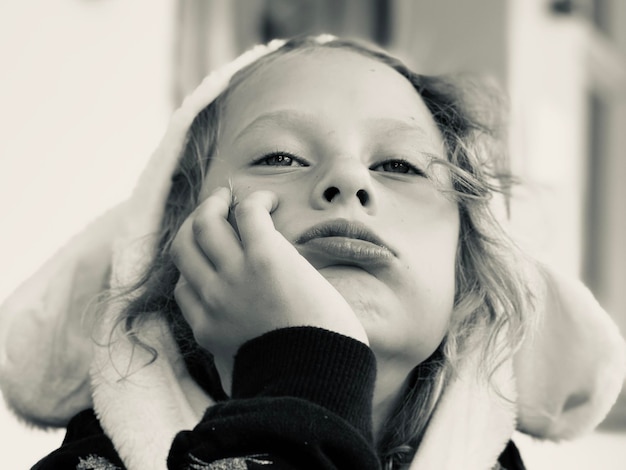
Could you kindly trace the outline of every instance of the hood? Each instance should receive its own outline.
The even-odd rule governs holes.
[[[95,300],[105,289],[129,285],[150,260],[149,234],[156,233],[171,181],[188,129],[194,117],[223,91],[234,73],[285,43],[278,40],[249,50],[234,61],[208,76],[174,114],[164,137],[140,179],[130,199],[101,216],[72,239],[7,299],[0,309],[0,386],[8,407],[23,421],[42,427],[63,427],[76,412],[93,406],[103,426],[128,468],[160,468],[176,432],[194,427],[211,401],[189,376],[167,327],[156,319],[145,327],[140,338],[158,350],[158,359],[148,367],[149,358],[114,327],[120,310],[110,305],[101,318],[96,318]],[[497,380],[505,396],[516,399],[517,407],[476,384],[473,359],[448,387],[428,429],[412,468],[485,468],[493,462],[515,428],[534,436],[555,439],[569,438],[592,429],[606,416],[622,387],[626,366],[626,348],[615,324],[581,283],[533,262],[527,276],[536,295],[537,327],[512,359],[498,370]],[[330,35],[318,37],[319,42],[331,39]],[[122,373],[130,378],[120,381]],[[143,240],[140,250],[136,240]]]

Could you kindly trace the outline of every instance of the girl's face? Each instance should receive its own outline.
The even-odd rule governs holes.
[[[399,360],[411,368],[426,359],[442,341],[453,307],[455,284],[455,260],[460,222],[456,204],[439,191],[452,185],[442,165],[427,166],[433,158],[445,158],[441,135],[421,98],[408,81],[389,66],[353,52],[340,49],[321,49],[280,56],[247,78],[229,96],[221,122],[218,150],[212,161],[202,194],[231,182],[238,200],[255,190],[271,190],[278,195],[279,204],[272,216],[276,229],[348,300],[364,327],[377,358]]]

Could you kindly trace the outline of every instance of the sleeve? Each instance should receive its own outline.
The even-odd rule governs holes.
[[[112,443],[103,431],[93,410],[89,408],[79,413],[70,420],[65,437],[61,446],[35,464],[30,470],[88,470],[92,469],[111,470],[124,470],[125,468]]]
[[[200,423],[191,431],[183,431],[175,437],[168,459],[168,466],[171,470],[196,469],[337,469],[378,469],[379,465],[372,438],[372,399],[376,373],[375,359],[370,348],[358,341],[330,331],[312,327],[280,328],[245,343],[236,356],[233,374],[232,398],[208,409]]]

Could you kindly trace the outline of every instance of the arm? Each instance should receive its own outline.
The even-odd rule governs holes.
[[[169,452],[168,465],[170,469],[241,469],[256,468],[254,464],[268,469],[376,469],[378,464],[372,441],[371,418],[371,398],[375,375],[375,361],[371,350],[362,343],[342,335],[318,328],[304,327],[276,330],[249,341],[238,352],[235,362],[232,400],[211,406],[193,431],[183,431],[176,436]],[[77,468],[79,464],[96,463],[104,468],[125,468],[111,441],[104,432],[92,410],[84,410],[70,421],[62,446],[36,464],[32,470]]]
[[[346,301],[334,288],[274,227],[271,215],[278,203],[276,196],[264,190],[245,197],[231,213],[231,193],[222,188],[209,196],[183,224],[172,246],[173,258],[182,275],[175,292],[177,301],[199,344],[212,353],[226,389],[231,391],[233,399],[210,410],[194,431],[178,434],[169,456],[169,468],[220,468],[209,463],[245,468],[247,458],[256,455],[271,457],[274,468],[350,468],[362,461],[356,468],[377,468],[377,461],[371,440],[371,397],[374,379],[373,356],[363,327]],[[286,340],[295,333],[293,327],[302,327],[305,332],[324,332],[307,348],[301,348],[305,338]],[[332,335],[331,348],[324,340],[325,335]],[[364,356],[354,359],[353,350]],[[358,394],[352,389],[358,383]]]
[[[172,246],[172,257],[181,274],[175,290],[175,298],[199,345],[212,353],[226,391],[230,390],[233,358],[242,344],[269,331],[292,326],[313,326],[336,332],[368,344],[368,338],[359,320],[345,299],[296,249],[274,226],[271,214],[278,206],[277,196],[269,191],[254,192],[237,204],[233,215],[231,211],[231,192],[223,187],[211,195],[188,217],[177,234]]]
[[[330,331],[309,327],[278,329],[249,341],[241,348],[236,357],[233,378],[232,399],[210,408],[194,430],[179,433],[174,441],[168,460],[169,469],[175,470],[189,468],[194,464],[201,468],[256,468],[255,463],[269,469],[310,469],[378,468],[378,462],[372,441],[371,414],[372,391],[375,379],[375,361],[371,350],[362,343]],[[222,467],[210,467],[219,463]]]

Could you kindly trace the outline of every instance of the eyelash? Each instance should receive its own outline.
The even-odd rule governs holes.
[[[300,164],[295,166],[306,167],[310,166],[308,162],[304,159],[296,156],[289,152],[283,151],[276,151],[266,154],[252,162],[253,166],[281,166],[290,167],[295,165],[290,164],[288,165],[275,164],[273,165],[268,163],[269,159],[276,157],[284,157],[289,160],[293,163],[298,163]]]
[[[426,175],[423,171],[408,161],[404,159],[390,159],[380,162],[378,162],[370,167],[370,170],[376,171],[376,168],[381,167],[388,164],[398,164],[403,165],[407,168],[407,172],[398,172],[390,171],[390,173],[410,174],[414,174],[418,176],[422,176],[425,177]]]
[[[275,151],[264,155],[253,162],[253,166],[274,166],[278,167],[282,166],[289,167],[295,166],[300,167],[307,167],[311,165],[304,159],[286,151]],[[370,171],[378,171],[375,169],[389,164],[404,165],[407,170],[406,172],[402,171],[398,172],[393,171],[389,171],[389,173],[412,174],[419,176],[427,176],[424,172],[408,161],[404,159],[389,159],[384,161],[376,163],[370,167]],[[276,157],[289,159],[291,163],[285,165],[268,163],[269,159]],[[293,165],[293,163],[299,163],[299,165]]]

